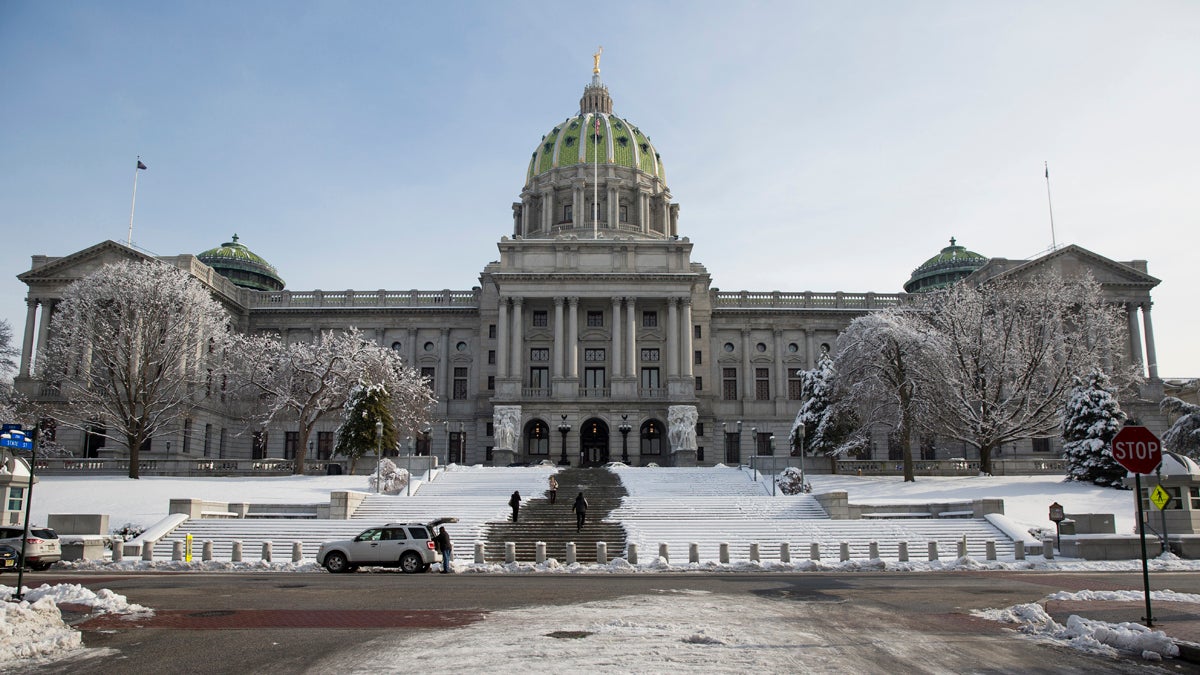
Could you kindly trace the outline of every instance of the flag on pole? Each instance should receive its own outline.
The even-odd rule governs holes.
[[[1045,170],[1045,176],[1048,180],[1048,162],[1046,162],[1045,164],[1044,162]]]
[[[139,159],[137,162],[136,169],[141,170],[146,170],[147,166]]]

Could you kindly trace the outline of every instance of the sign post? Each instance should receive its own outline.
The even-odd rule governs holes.
[[[1148,428],[1137,426],[1123,428],[1112,440],[1112,455],[1119,464],[1135,475],[1135,499],[1137,510],[1141,547],[1146,615],[1143,619],[1147,627],[1153,627],[1145,536],[1146,525],[1142,499],[1141,475],[1153,472],[1161,464],[1161,445],[1159,440]]]

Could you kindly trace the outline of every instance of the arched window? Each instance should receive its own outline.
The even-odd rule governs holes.
[[[663,430],[663,426],[661,422],[652,419],[645,422],[641,425],[640,432],[640,455],[662,455]]]
[[[526,424],[524,433],[525,437],[525,452],[527,456],[549,455],[550,449],[550,445],[549,428],[546,423],[541,420],[535,419]]]

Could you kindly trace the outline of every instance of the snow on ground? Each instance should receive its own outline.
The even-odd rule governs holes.
[[[0,666],[7,662],[19,661],[26,663],[50,660],[82,650],[81,634],[64,623],[59,605],[64,603],[88,607],[93,613],[146,614],[152,611],[139,605],[128,603],[125,597],[106,589],[95,592],[75,584],[63,584],[51,586],[45,584],[38,588],[26,590],[21,601],[13,602],[16,588],[0,585]]]

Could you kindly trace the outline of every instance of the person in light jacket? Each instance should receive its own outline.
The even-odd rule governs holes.
[[[550,504],[555,504],[558,485],[556,478],[552,475],[548,479],[548,495]]]

